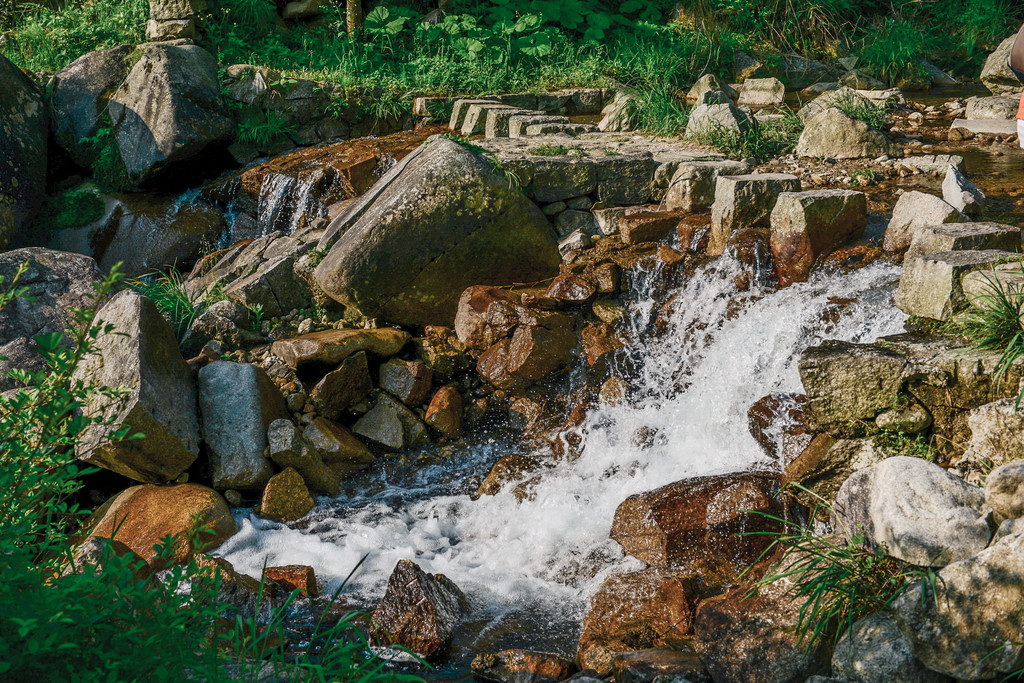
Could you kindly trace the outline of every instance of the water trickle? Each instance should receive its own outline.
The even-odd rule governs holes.
[[[890,265],[874,265],[848,275],[819,275],[775,293],[755,286],[741,294],[734,282],[742,266],[726,257],[702,269],[677,291],[667,329],[652,337],[654,316],[663,315],[653,296],[657,273],[636,277],[629,329],[634,342],[631,361],[639,370],[628,402],[595,408],[579,428],[580,456],[545,472],[531,499],[519,503],[511,490],[472,501],[462,483],[469,475],[482,472],[512,446],[489,441],[451,462],[367,485],[360,497],[323,502],[305,530],[291,529],[240,512],[240,532],[219,549],[238,569],[258,576],[263,564],[309,564],[336,589],[363,555],[368,556],[345,590],[371,607],[382,594],[388,577],[398,559],[413,559],[427,571],[445,573],[471,597],[470,628],[463,628],[452,650],[456,659],[497,645],[572,650],[586,602],[607,575],[640,567],[607,537],[615,509],[627,496],[689,477],[780,466],[766,455],[748,433],[747,410],[760,397],[775,391],[800,392],[797,362],[803,349],[826,338],[866,341],[901,330],[905,316],[890,303],[900,270]]]

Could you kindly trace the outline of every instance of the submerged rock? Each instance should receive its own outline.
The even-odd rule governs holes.
[[[327,295],[368,315],[379,315],[402,324],[452,324],[460,296],[468,286],[478,284],[502,285],[517,282],[533,282],[556,274],[560,258],[552,229],[542,212],[484,158],[449,140],[434,137],[393,168],[374,187],[333,223],[319,245],[331,250],[316,270],[315,278]]]
[[[503,683],[553,683],[567,679],[578,670],[575,663],[557,654],[529,650],[513,649],[492,653],[483,653],[473,659],[470,668],[474,675],[483,679]]]
[[[461,603],[466,599],[461,590],[443,574],[431,575],[426,573],[416,564],[408,560],[400,560],[388,581],[386,593],[373,613],[371,620],[371,633],[383,644],[401,645],[423,657],[430,658],[441,653],[450,640],[462,615]]]

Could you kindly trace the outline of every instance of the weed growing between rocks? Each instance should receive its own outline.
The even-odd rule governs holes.
[[[172,267],[166,272],[156,271],[140,278],[129,281],[128,286],[152,300],[158,309],[168,321],[174,330],[180,342],[195,320],[207,306],[226,298],[221,288],[215,288],[201,300],[189,294],[184,285],[184,276]]]
[[[104,202],[97,191],[83,188],[74,188],[48,196],[35,219],[38,225],[44,226],[50,230],[60,230],[81,227],[99,220],[104,214]]]
[[[801,604],[797,630],[798,642],[809,649],[822,638],[833,644],[859,620],[876,612],[887,609],[908,586],[919,579],[934,583],[934,576],[931,570],[913,567],[887,556],[884,547],[870,549],[861,530],[841,529],[829,536],[817,536],[813,530],[813,520],[836,520],[836,515],[827,500],[798,484],[789,484],[818,501],[811,515],[812,524],[805,527],[795,522],[758,512],[783,526],[780,532],[753,532],[749,535],[771,536],[772,542],[760,557],[767,558],[780,552],[780,560],[756,585],[755,590],[784,580],[794,585],[792,597]]]
[[[684,130],[689,119],[690,110],[686,106],[682,95],[666,83],[658,83],[653,86],[636,93],[629,102],[629,112],[637,128],[654,135],[671,136],[679,134]]]
[[[939,455],[938,450],[930,444],[927,437],[922,434],[911,435],[895,430],[880,430],[872,438],[873,447],[886,457],[900,456],[900,455],[920,458],[930,462],[937,462]]]
[[[585,155],[582,145],[578,144],[564,145],[557,145],[550,143],[543,143],[528,150],[528,153],[535,156],[564,156],[568,155],[581,157]]]
[[[238,141],[243,143],[252,144],[261,149],[265,149],[271,145],[286,138],[295,132],[293,127],[288,125],[284,117],[278,112],[267,110],[258,110],[257,112],[241,121],[238,127]]]
[[[839,109],[852,118],[860,120],[875,129],[884,130],[892,124],[889,114],[892,107],[891,103],[874,104],[854,96],[847,91],[844,95],[837,98],[830,106]]]

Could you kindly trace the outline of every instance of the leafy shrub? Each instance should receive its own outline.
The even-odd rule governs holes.
[[[257,148],[264,149],[294,133],[294,129],[279,112],[260,109],[245,118],[239,123],[237,138],[239,142],[254,144]]]
[[[99,220],[104,214],[104,201],[95,190],[79,188],[74,188],[48,196],[34,220],[35,224],[51,230],[59,230],[84,226]]]

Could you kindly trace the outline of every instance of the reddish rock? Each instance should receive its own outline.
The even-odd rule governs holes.
[[[624,347],[623,343],[610,325],[603,323],[588,323],[581,332],[581,337],[588,364],[593,368],[599,364],[605,367],[612,354],[619,349]]]
[[[509,352],[512,342],[508,337],[501,340],[486,350],[479,358],[477,364],[477,373],[494,386],[505,391],[520,391],[528,384],[526,380],[509,372],[508,366]]]
[[[432,372],[424,363],[417,361],[409,361],[398,359],[392,359],[382,365],[380,369],[380,387],[394,396],[408,406],[417,406],[424,402],[429,394],[432,383]]]
[[[573,319],[565,315],[553,313],[544,316],[534,325],[521,325],[515,329],[508,351],[507,367],[509,373],[528,380],[539,380],[567,364],[571,359],[577,340]]]
[[[771,272],[771,252],[767,230],[754,228],[736,230],[731,236],[728,242],[729,249],[742,264],[765,272]]]
[[[430,426],[448,438],[456,438],[461,434],[463,419],[463,400],[461,394],[452,386],[443,386],[435,393],[428,406],[425,416],[425,422]]]
[[[761,554],[770,541],[764,536],[738,536],[742,533],[775,530],[780,526],[759,513],[782,516],[782,507],[775,497],[778,487],[778,477],[762,474],[742,473],[697,478],[677,482],[652,491],[628,497],[616,510],[610,534],[629,554],[655,567],[669,567],[704,574],[707,581],[724,583],[735,578]]]
[[[748,412],[748,427],[751,434],[761,447],[765,454],[774,461],[779,457],[781,449],[783,467],[797,458],[810,443],[813,436],[808,430],[804,410],[807,403],[807,397],[801,394],[791,394],[778,393],[765,396],[753,404]]]
[[[288,565],[275,567],[267,567],[263,575],[290,590],[298,590],[306,597],[311,599],[318,596],[318,588],[315,573],[312,567],[304,565]]]
[[[556,301],[573,304],[585,303],[595,296],[597,292],[597,288],[594,283],[581,276],[569,274],[561,274],[554,279],[546,291],[545,296]]]
[[[652,683],[657,680],[685,680],[691,683],[711,683],[711,678],[692,645],[688,644],[674,648],[655,648],[617,654],[612,659],[612,671],[616,683]]]
[[[215,548],[237,531],[237,526],[223,497],[212,489],[196,484],[182,484],[169,486],[144,485],[128,488],[110,499],[94,512],[85,525],[90,531],[88,538],[111,538],[124,544],[143,559],[152,564],[157,555],[154,545],[162,544],[165,536],[174,536],[178,538],[171,557],[172,562],[187,562],[196,552]],[[167,568],[163,562],[153,565],[157,571]]]
[[[329,373],[315,386],[310,395],[320,415],[332,420],[337,419],[347,408],[365,398],[373,387],[365,352],[357,352],[342,361],[336,370]]]
[[[466,289],[460,297],[454,325],[454,329],[459,341],[469,348],[481,350],[489,348],[502,339],[510,335],[513,329],[519,322],[519,316],[515,307],[506,291],[496,287],[484,286],[473,286]]]
[[[647,569],[614,576],[605,581],[597,593],[591,598],[589,611],[584,620],[577,653],[577,660],[582,668],[608,673],[611,668],[611,655],[615,653],[665,646],[674,647],[686,646],[692,637],[697,593],[694,581],[688,575],[656,569]]]
[[[423,657],[429,658],[440,653],[448,643],[462,614],[461,604],[465,599],[461,590],[443,574],[429,575],[413,562],[406,560],[400,560],[388,581],[387,591],[371,617],[371,633],[381,644],[402,646]]]
[[[620,222],[620,234],[624,243],[629,244],[636,244],[642,242],[656,242],[662,240],[674,231],[682,218],[687,214],[683,211],[642,211],[624,215]]]
[[[681,264],[685,261],[685,256],[667,245],[661,245],[656,255],[658,259],[664,263],[668,267],[673,268]]]
[[[617,293],[620,287],[621,275],[621,269],[617,263],[603,263],[593,268],[590,275],[596,286],[598,294],[612,294]]]
[[[379,357],[389,357],[397,354],[411,338],[409,334],[399,329],[391,328],[361,329],[325,330],[274,342],[271,348],[272,352],[293,368],[309,364],[333,366],[338,364],[346,358],[360,351],[365,351]]]
[[[144,582],[149,580],[154,574],[153,567],[124,543],[106,538],[91,538],[73,551],[71,562],[67,563],[59,575],[80,574],[86,571],[88,567],[95,567],[96,575],[104,572],[104,563],[115,556],[126,559],[130,564],[133,576],[137,579]]]
[[[796,282],[806,281],[814,264],[838,247],[862,235],[865,229],[867,205],[865,193],[850,190],[830,189],[801,192],[785,192],[780,194],[771,215],[771,236],[770,243],[778,279],[783,286]]]
[[[310,422],[303,431],[303,437],[318,451],[323,462],[342,479],[364,469],[373,463],[375,458],[368,448],[345,427],[325,418],[319,417]]]
[[[474,658],[470,667],[473,674],[484,679],[504,683],[553,683],[571,677],[577,670],[575,663],[557,654],[519,649],[513,649],[494,653],[483,653]]]
[[[475,498],[487,495],[496,495],[506,485],[513,482],[522,481],[526,475],[533,473],[541,468],[542,464],[540,460],[532,456],[517,454],[511,454],[502,457],[495,463],[476,491]]]

